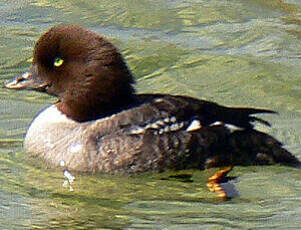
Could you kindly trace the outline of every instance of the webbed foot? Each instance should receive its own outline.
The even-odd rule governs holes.
[[[208,179],[207,185],[208,189],[212,192],[217,193],[217,196],[224,199],[229,198],[231,197],[227,195],[227,193],[221,185],[221,184],[225,179],[228,173],[232,170],[233,166],[229,166],[220,170],[210,177]]]

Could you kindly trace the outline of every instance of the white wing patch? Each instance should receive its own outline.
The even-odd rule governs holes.
[[[226,123],[225,126],[226,127],[229,129],[231,133],[238,130],[242,130],[245,128],[241,128],[237,126],[230,124]]]
[[[130,134],[137,135],[142,134],[146,132],[146,130],[154,130],[154,132],[156,135],[170,132],[179,130],[184,127],[184,122],[177,122],[176,117],[172,116],[173,117],[167,117],[163,119],[158,120],[152,123],[146,125],[142,127],[141,126],[137,126],[133,127],[130,131]]]
[[[186,129],[187,132],[190,132],[195,131],[202,128],[201,124],[199,120],[193,120]]]
[[[216,122],[210,124],[210,126],[215,126],[224,125],[224,123],[220,121],[216,121]]]
[[[135,127],[131,129],[130,133],[135,135],[142,134],[145,132],[146,128],[139,127]]]
[[[238,130],[244,130],[244,128],[239,127],[232,124],[226,123],[224,123],[220,121],[217,121],[209,125],[212,126],[218,126],[222,125],[228,129],[231,133]]]

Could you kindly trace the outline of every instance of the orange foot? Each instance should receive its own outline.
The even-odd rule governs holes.
[[[223,198],[229,198],[220,183],[224,180],[228,173],[232,170],[233,166],[229,166],[220,170],[210,177],[209,176],[207,186],[211,192],[214,192],[218,194],[218,197]]]

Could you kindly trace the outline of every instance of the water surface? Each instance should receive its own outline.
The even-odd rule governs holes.
[[[269,128],[258,125],[257,129],[268,132],[284,143],[285,147],[301,159],[301,3],[297,0],[271,1],[249,0],[232,1],[216,0],[136,1],[132,0],[94,1],[66,0],[56,1],[40,0],[0,1],[0,85],[30,68],[33,46],[38,37],[53,24],[78,24],[102,34],[114,42],[120,49],[136,78],[138,92],[154,92],[180,94],[206,99],[233,106],[260,106],[278,111],[279,115],[266,115],[261,117],[270,120],[273,126]],[[289,229],[297,229],[301,224],[301,174],[299,169],[280,166],[250,167],[236,167],[230,175],[239,177],[234,182],[241,196],[226,202],[219,200],[206,190],[205,181],[215,170],[199,171],[195,170],[126,176],[76,175],[72,191],[63,186],[64,177],[60,170],[49,170],[40,165],[33,165],[26,161],[26,155],[22,149],[22,141],[28,125],[36,113],[57,99],[42,94],[31,92],[15,92],[0,88],[0,229],[121,229],[201,229]],[[174,175],[187,175],[178,178]]]

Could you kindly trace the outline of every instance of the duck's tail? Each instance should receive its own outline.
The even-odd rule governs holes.
[[[241,164],[244,162],[244,158],[249,158],[251,164],[273,164],[277,163],[285,165],[301,167],[301,162],[294,155],[284,148],[283,148],[281,143],[271,136],[267,134],[251,129],[248,130],[241,130],[233,132],[230,136],[229,143],[234,155],[235,155],[232,159],[235,164]]]
[[[237,130],[231,133],[227,128],[221,125],[222,126],[203,128],[202,131],[196,134],[197,145],[201,146],[201,153],[203,165],[206,168],[221,166],[238,165],[260,165],[279,164],[297,167],[301,167],[301,162],[294,155],[284,148],[281,143],[271,136],[269,135],[253,129],[249,129]]]
[[[270,123],[262,119],[256,117],[251,115],[262,113],[269,114],[277,114],[277,112],[270,110],[266,109],[254,108],[237,108],[223,107],[225,108],[222,114],[222,118],[223,122],[231,124],[247,129],[251,129],[253,128],[253,124],[252,123],[257,121],[258,122],[271,127]]]

